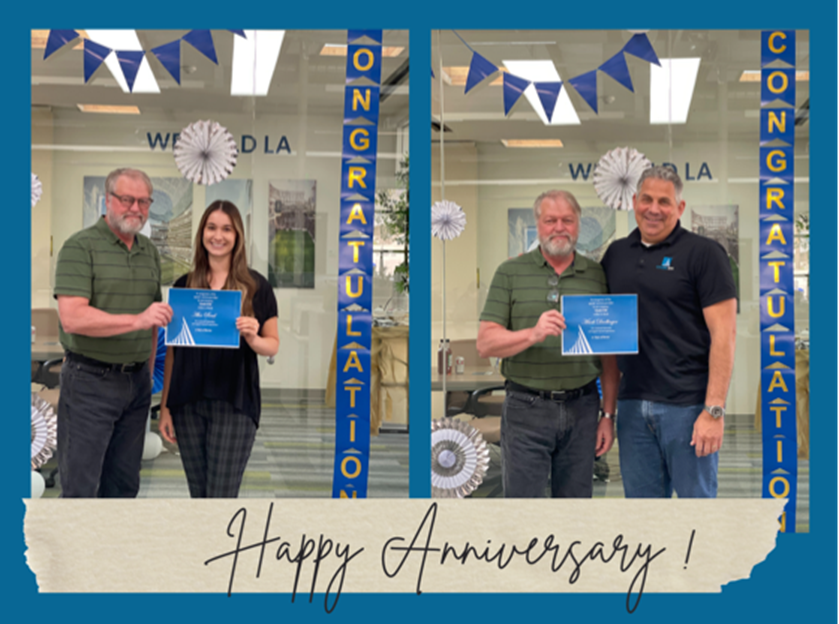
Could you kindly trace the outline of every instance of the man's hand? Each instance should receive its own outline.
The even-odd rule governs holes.
[[[564,316],[556,310],[548,310],[541,315],[537,323],[531,330],[531,336],[534,344],[542,343],[548,336],[559,336],[566,327]]]
[[[596,457],[600,457],[609,451],[614,441],[615,435],[613,422],[613,418],[607,418],[603,417],[599,421],[596,434]]]
[[[168,304],[160,302],[154,302],[144,311],[136,316],[137,330],[144,330],[151,329],[157,326],[167,326],[171,320],[173,313],[172,309]]]
[[[690,445],[695,447],[695,452],[697,457],[704,457],[720,450],[723,441],[724,431],[724,417],[715,420],[704,408],[696,420],[694,426],[693,433]]]

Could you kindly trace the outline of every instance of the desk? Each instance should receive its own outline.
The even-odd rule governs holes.
[[[64,350],[57,337],[36,337],[36,341],[31,344],[31,357],[32,361],[43,362],[56,359],[62,359],[64,356]]]
[[[498,372],[494,372],[491,367],[479,366],[467,366],[462,374],[453,373],[446,377],[446,392],[461,391],[470,392],[486,388],[504,386],[505,378]],[[442,391],[443,376],[438,374],[436,367],[431,370],[431,391]]]

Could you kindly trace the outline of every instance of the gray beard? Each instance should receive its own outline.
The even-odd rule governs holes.
[[[559,237],[553,240],[549,239],[544,240],[540,239],[540,243],[546,254],[552,257],[563,257],[568,255],[574,251],[576,240],[570,240],[564,237]]]
[[[140,232],[145,224],[146,220],[141,218],[141,222],[136,226],[128,224],[127,220],[123,217],[117,217],[110,213],[109,218],[110,223],[121,233],[125,235],[135,235]]]

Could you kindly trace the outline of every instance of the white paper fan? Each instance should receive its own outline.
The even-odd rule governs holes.
[[[638,181],[643,171],[652,166],[651,162],[642,154],[633,148],[625,147],[620,147],[612,150],[603,155],[599,161],[593,175],[593,181],[596,192],[605,205],[617,210],[632,210],[632,198],[636,190]]]
[[[40,199],[42,195],[42,184],[37,175],[31,172],[31,206],[33,209]]]
[[[463,498],[473,492],[482,482],[489,464],[489,450],[483,436],[469,424],[458,420],[446,418],[432,421],[431,450],[431,466],[432,498]]]
[[[466,223],[466,217],[461,207],[455,203],[447,200],[443,200],[434,203],[431,208],[431,216],[432,234],[436,237],[444,241],[449,241],[459,236],[464,230]]]
[[[51,405],[36,393],[32,391],[31,406],[31,466],[33,470],[41,467],[49,460],[57,446],[57,419],[55,411]]]
[[[174,157],[178,168],[185,178],[195,183],[209,185],[219,182],[227,178],[236,164],[238,152],[234,138],[226,128],[211,120],[193,122],[182,131],[174,148]]]

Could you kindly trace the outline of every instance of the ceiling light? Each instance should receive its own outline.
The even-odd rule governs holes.
[[[650,63],[650,124],[679,124],[686,123],[701,59],[697,58],[682,58],[674,59],[660,58],[661,68]]]
[[[740,82],[760,82],[761,78],[760,74],[760,70],[744,70],[739,79]],[[809,70],[798,70],[796,73],[796,82],[809,82]]]
[[[105,105],[87,104],[76,104],[80,111],[87,113],[127,114],[140,114],[140,109],[136,106]]]
[[[45,49],[48,39],[50,30],[31,30],[31,47],[34,49]],[[75,32],[79,33],[81,39],[71,48],[74,50],[79,50],[83,49],[83,43],[82,39],[89,38],[84,30],[78,30]]]
[[[443,72],[450,79],[446,83],[454,86],[465,86],[468,74],[469,66],[443,66]],[[498,78],[489,83],[492,86],[499,86],[503,84],[503,78],[500,74]],[[504,68],[500,68],[500,71],[504,72],[508,71]]]
[[[323,45],[319,55],[326,56],[334,56],[345,57],[347,54],[347,44],[330,44],[328,43]],[[393,46],[391,47],[382,47],[382,56],[390,58],[399,56],[405,49],[405,47]]]
[[[524,94],[537,114],[545,125],[579,125],[581,122],[569,98],[566,85],[561,89],[550,122],[535,88],[532,83],[525,89]],[[510,72],[532,82],[558,82],[562,81],[553,62],[549,60],[525,61],[506,61],[502,62]]]
[[[501,141],[505,147],[512,148],[562,148],[563,144],[561,140],[557,139],[527,140],[502,139]]]
[[[131,91],[129,88],[120,64],[114,51],[144,51],[135,30],[86,30],[87,34],[91,40],[107,47],[113,51],[108,54],[104,62],[113,75],[123,92],[144,93],[160,93],[160,89],[144,54]]]
[[[231,83],[231,96],[267,96],[272,78],[281,51],[285,30],[245,30],[246,38],[234,37],[234,44]]]

